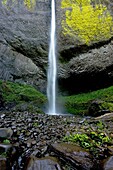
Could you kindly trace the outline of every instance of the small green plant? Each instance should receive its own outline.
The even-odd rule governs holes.
[[[38,125],[38,122],[34,122],[33,125],[34,127],[38,127],[39,123]]]
[[[105,126],[103,122],[101,121],[100,120],[97,124],[98,129],[102,130],[103,128],[104,130],[104,126]]]
[[[0,152],[0,157],[2,157],[6,158],[7,157],[7,153],[6,152],[2,152],[1,154]]]
[[[69,141],[75,143],[76,142],[81,146],[85,148],[89,148],[93,145],[89,142],[89,137],[85,134],[77,134],[79,133],[73,135],[67,136],[65,136],[63,140],[65,141]]]
[[[10,140],[6,139],[2,141],[4,142],[2,143],[6,144],[10,144]]]
[[[111,138],[108,137],[107,134],[106,134],[102,132],[99,133],[95,132],[91,132],[90,135],[90,137],[92,141],[91,141],[93,144],[93,148],[96,147],[100,147],[105,145],[106,144],[110,143],[112,141]]]
[[[74,134],[67,136],[66,136],[62,139],[67,142],[77,143],[82,147],[86,149],[92,150],[92,148],[94,148],[98,147],[103,146],[103,145],[111,142],[111,138],[109,138],[109,137],[106,133],[100,132],[102,133],[98,132],[92,131],[88,134]]]

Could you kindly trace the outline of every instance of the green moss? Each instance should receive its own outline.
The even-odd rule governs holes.
[[[77,39],[82,42],[88,44],[92,43],[90,42],[95,42],[111,38],[113,31],[113,21],[112,16],[111,16],[109,11],[108,11],[106,6],[101,4],[97,4],[93,7],[90,3],[91,3],[90,0],[62,0],[62,2],[61,7],[65,9],[65,13],[66,19],[62,21],[63,34],[65,35],[69,35],[77,40]]]
[[[111,87],[99,90],[92,92],[80,94],[71,96],[65,97],[63,99],[65,103],[65,106],[67,110],[67,112],[74,114],[79,114],[83,115],[88,113],[88,108],[90,104],[93,100],[101,100],[100,105],[99,103],[100,110],[109,110],[107,111],[112,112],[113,110],[113,86],[111,86]]]
[[[14,102],[19,105],[20,104],[25,103],[29,103],[29,111],[30,109],[32,110],[33,105],[41,106],[42,105],[46,102],[47,99],[46,98],[43,94],[39,92],[33,87],[29,85],[20,84],[18,83],[6,82],[0,81],[0,88],[2,91],[3,98],[5,102],[5,103],[9,103]]]

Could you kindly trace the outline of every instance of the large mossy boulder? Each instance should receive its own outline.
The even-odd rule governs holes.
[[[47,101],[45,95],[38,91],[33,87],[31,85],[27,85],[19,83],[17,83],[6,81],[0,81],[0,88],[2,92],[2,95],[4,103],[4,111],[28,111],[34,113],[32,112],[39,113],[43,113],[42,109]],[[3,111],[2,109],[1,111]]]

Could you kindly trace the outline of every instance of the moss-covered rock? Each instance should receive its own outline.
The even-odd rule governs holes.
[[[0,81],[0,87],[5,104],[5,107],[9,109],[15,110],[24,111],[26,110],[31,112],[35,112],[42,113],[41,109],[46,101],[46,97],[41,93],[39,92],[33,87],[29,85],[22,84],[9,82],[4,81]]]
[[[108,102],[99,100],[95,100],[93,101],[89,104],[88,113],[90,115],[95,116],[99,116],[105,113],[108,113],[113,111],[113,103],[112,102]]]
[[[74,114],[88,115],[93,116],[99,116],[105,113],[109,112],[113,112],[113,86],[111,86],[111,87],[95,91],[87,93],[83,93],[76,95],[65,97],[64,96],[65,106],[68,112]]]

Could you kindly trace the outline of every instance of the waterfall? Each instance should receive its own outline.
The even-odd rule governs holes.
[[[49,50],[48,61],[49,65],[48,66],[47,83],[47,90],[48,104],[49,106],[48,110],[48,114],[52,114],[50,115],[56,114],[56,78],[57,74],[56,57],[56,53],[55,49],[56,45],[56,39],[55,35],[56,31],[55,10],[55,0],[51,0],[51,22],[50,39]]]

